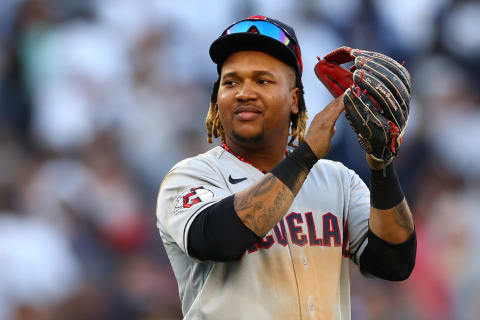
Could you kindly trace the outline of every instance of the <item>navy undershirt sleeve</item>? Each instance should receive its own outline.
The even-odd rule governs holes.
[[[392,244],[385,241],[377,236],[370,230],[368,232],[368,243],[361,255],[360,260],[360,269],[363,274],[370,274],[379,278],[392,281],[402,281],[408,278],[413,270],[416,258],[416,250],[417,244],[415,230],[408,240],[403,243],[397,244]]]
[[[202,261],[209,260],[223,262],[232,261],[240,258],[246,250],[261,238],[245,226],[238,216],[234,208],[234,194],[203,210],[195,218],[189,230],[187,243],[189,255]]]

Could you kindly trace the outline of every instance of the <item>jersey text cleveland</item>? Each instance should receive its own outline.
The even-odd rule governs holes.
[[[329,212],[321,216],[321,223],[316,222],[312,212],[301,213],[291,212],[278,222],[271,232],[249,248],[246,253],[250,254],[256,252],[260,249],[268,249],[277,244],[285,247],[289,242],[298,246],[314,246],[337,247],[342,246],[342,253],[344,257],[349,258],[349,242],[347,222],[343,223],[343,233],[340,232],[340,228],[337,216]]]

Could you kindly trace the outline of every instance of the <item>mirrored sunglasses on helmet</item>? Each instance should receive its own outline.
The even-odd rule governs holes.
[[[229,27],[223,32],[222,36],[231,34],[240,33],[245,33],[249,32],[253,33],[257,33],[261,35],[269,37],[280,42],[286,46],[292,51],[295,52],[296,60],[301,74],[303,70],[303,65],[299,48],[294,39],[284,30],[278,26],[270,22],[256,19],[254,20],[243,20],[234,24]]]

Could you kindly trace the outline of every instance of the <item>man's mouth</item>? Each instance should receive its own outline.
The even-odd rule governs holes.
[[[243,121],[246,121],[253,120],[260,116],[261,113],[257,112],[245,111],[237,113],[236,112],[236,116],[239,120]]]
[[[240,120],[243,121],[248,121],[253,120],[259,117],[262,113],[261,111],[256,108],[252,107],[244,106],[246,107],[240,107],[236,110],[234,112],[235,117]]]

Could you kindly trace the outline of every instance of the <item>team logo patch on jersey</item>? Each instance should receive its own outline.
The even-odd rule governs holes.
[[[184,192],[177,198],[176,205],[174,209],[174,214],[177,214],[179,210],[183,209],[187,209],[201,202],[214,198],[214,193],[210,190],[203,187],[194,187]]]

